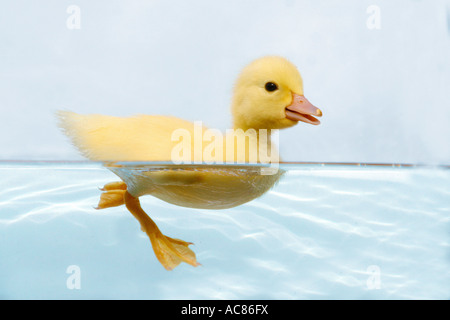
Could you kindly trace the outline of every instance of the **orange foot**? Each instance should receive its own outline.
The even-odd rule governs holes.
[[[99,190],[105,191],[101,194],[99,203],[96,209],[102,209],[119,206],[124,204],[124,195],[127,189],[127,185],[123,181],[118,182],[113,182],[107,184]]]
[[[155,223],[145,212],[141,207],[139,199],[134,197],[125,190],[124,192],[123,199],[127,208],[139,222],[141,226],[141,230],[147,233],[147,234],[150,239],[154,252],[157,258],[166,270],[171,270],[177,266],[182,262],[189,264],[195,267],[200,265],[196,259],[195,253],[190,249],[188,247],[191,243],[183,241],[184,240],[174,239],[163,235]]]

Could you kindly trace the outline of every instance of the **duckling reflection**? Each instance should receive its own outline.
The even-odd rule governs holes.
[[[171,161],[177,142],[172,140],[172,135],[175,130],[183,129],[194,135],[196,129],[194,123],[174,117],[142,115],[121,118],[103,115],[83,115],[61,110],[58,114],[60,126],[84,156],[91,160],[107,162],[106,167],[118,175],[122,181],[105,184],[97,209],[119,206],[124,204],[139,222],[143,231],[148,235],[157,258],[167,270],[171,270],[183,262],[195,266],[199,265],[194,252],[188,247],[191,243],[163,235],[157,226],[141,207],[139,197],[146,195],[151,195],[172,204],[185,207],[209,209],[222,209],[234,207],[258,198],[273,187],[283,174],[282,170],[261,174],[260,167],[218,166],[198,166],[130,167],[119,162],[150,162]],[[322,116],[322,112],[308,101],[303,95],[303,82],[297,68],[289,61],[281,57],[270,56],[255,60],[243,69],[236,82],[231,107],[235,136],[243,135],[250,130],[256,132],[254,139],[260,148],[266,148],[265,154],[278,153],[270,138],[262,140],[259,129],[281,129],[294,126],[300,121],[315,125],[321,124],[315,116]],[[242,145],[234,144],[234,155],[244,154],[246,163],[250,162],[250,152],[238,148],[248,148],[249,144]],[[192,152],[192,162],[199,161],[197,152]],[[230,159],[223,154],[225,164]],[[256,162],[261,163],[261,159],[257,157]],[[260,149],[258,155],[264,154]]]

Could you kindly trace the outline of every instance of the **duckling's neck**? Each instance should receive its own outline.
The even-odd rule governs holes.
[[[245,156],[246,162],[252,162],[251,154],[258,163],[274,163],[279,162],[279,156],[277,152],[276,147],[274,149],[273,143],[271,138],[272,130],[268,129],[255,128],[243,125],[235,122],[233,127],[232,134],[233,136],[243,138],[244,145],[239,148],[235,147],[235,152],[241,151],[245,150]],[[258,154],[251,153],[251,150],[256,151]],[[232,140],[234,141],[234,137]]]
[[[243,123],[244,122],[235,121],[233,125],[233,130],[241,130],[245,132],[251,132],[256,134],[256,139],[257,137],[258,141],[262,134],[266,137],[269,142],[270,140],[272,131],[271,129],[267,129],[255,128],[251,126],[249,126]]]
[[[241,129],[245,131],[249,129],[250,127],[246,125],[244,121],[238,119],[234,119],[233,122],[233,128],[234,130]]]

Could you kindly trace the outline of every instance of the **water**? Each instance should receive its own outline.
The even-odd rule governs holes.
[[[139,228],[139,224],[123,206],[95,211],[100,192],[97,188],[118,178],[98,163],[57,163],[2,162],[0,166],[3,187],[0,193],[0,298],[5,299],[403,299],[450,299],[450,236],[449,232],[450,202],[450,169],[443,167],[366,166],[321,164],[285,164],[281,167],[286,173],[276,186],[260,198],[237,207],[218,211],[178,207],[149,196],[141,197],[142,207],[157,223],[164,234],[196,243],[193,248],[201,265],[197,269],[183,263],[173,271],[166,271],[156,260],[148,238]]]

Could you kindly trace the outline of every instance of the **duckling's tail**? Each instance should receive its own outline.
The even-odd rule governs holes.
[[[83,115],[68,111],[57,111],[56,116],[59,127],[83,155],[87,158],[94,161],[117,161],[122,160],[120,155],[129,153],[129,142],[122,137],[127,135],[123,133],[124,128],[133,128],[133,123],[125,122],[118,117],[94,114]]]
[[[75,145],[84,156],[92,160],[92,156],[89,151],[88,144],[89,125],[86,120],[86,116],[81,115],[74,112],[68,111],[59,110],[55,112],[57,120],[58,127],[63,131],[65,135],[69,137],[73,145]]]

